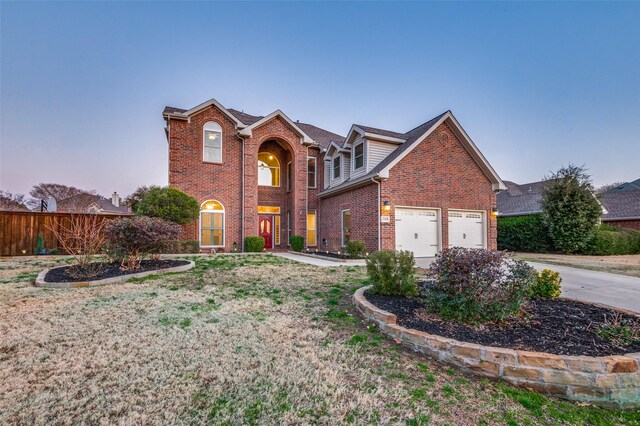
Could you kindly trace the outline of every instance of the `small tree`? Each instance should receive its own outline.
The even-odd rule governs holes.
[[[104,232],[105,220],[95,215],[91,216],[83,215],[71,215],[67,223],[64,219],[55,219],[52,225],[47,227],[54,235],[65,252],[73,256],[75,268],[68,274],[80,278],[89,278],[98,275],[102,269],[101,263],[91,263],[96,255],[100,253],[106,240]]]
[[[174,223],[183,224],[189,223],[198,218],[200,209],[199,205],[196,199],[177,189],[168,187],[152,187],[145,193],[136,205],[135,203],[134,212],[141,215],[160,218]]]
[[[181,236],[182,229],[179,225],[165,221],[159,218],[139,217],[132,218],[121,218],[110,221],[105,228],[108,244],[109,255],[114,259],[120,259],[122,269],[138,269],[143,259],[151,255],[162,253],[176,240]]]
[[[589,176],[586,172],[584,167],[575,166],[570,164],[552,175],[547,186],[543,189],[542,198],[542,212],[544,220],[549,229],[549,233],[555,247],[566,253],[574,253],[584,250],[592,239],[602,213],[602,209],[594,194],[594,189]]]

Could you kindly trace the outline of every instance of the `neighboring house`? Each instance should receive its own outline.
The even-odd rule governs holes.
[[[632,182],[625,183],[596,196],[603,207],[602,222],[613,226],[640,229],[640,179]],[[518,216],[541,213],[542,190],[547,181],[542,181],[523,184],[518,184],[509,181],[505,181],[507,189],[499,193],[497,197],[497,205],[499,216]]]
[[[69,213],[89,213],[109,215],[128,215],[132,213],[127,206],[121,205],[121,200],[118,194],[114,191],[111,200],[98,195],[87,193],[76,195],[57,202],[57,211]]]
[[[305,236],[305,246],[312,250],[339,250],[350,240],[362,240],[369,252],[381,249],[404,249],[413,251],[416,256],[433,256],[444,247],[455,246],[496,248],[495,194],[506,187],[449,110],[406,133],[353,125],[345,138],[307,123],[293,121],[279,109],[266,116],[256,116],[225,107],[213,99],[188,110],[166,107],[163,113],[169,149],[169,185],[195,197],[201,205],[200,221],[186,227],[186,238],[198,239],[203,250],[216,248],[233,249],[234,242],[240,250],[245,236],[259,235],[265,238],[265,249],[286,249],[291,234]]]
[[[640,179],[630,182],[622,184],[603,193],[599,197],[607,211],[602,220],[609,225],[640,230]]]

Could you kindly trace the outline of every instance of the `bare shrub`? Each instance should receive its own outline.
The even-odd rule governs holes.
[[[105,231],[104,233],[105,223],[104,219],[99,219],[97,215],[71,215],[68,221],[58,219],[54,219],[53,225],[47,225],[47,227],[54,235],[58,242],[65,252],[72,256],[74,260],[73,268],[67,273],[76,278],[89,278],[98,275],[104,266],[98,262],[92,262],[101,251],[106,241]]]

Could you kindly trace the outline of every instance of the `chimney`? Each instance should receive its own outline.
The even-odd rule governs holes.
[[[120,198],[117,192],[114,192],[112,196],[112,203],[115,207],[119,207],[120,205]]]

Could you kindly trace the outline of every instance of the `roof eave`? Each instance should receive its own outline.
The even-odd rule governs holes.
[[[300,136],[300,140],[301,144],[310,145],[315,145],[319,146],[319,144],[308,135],[298,126],[290,119],[280,110],[275,111],[252,124],[243,128],[238,134],[242,137],[252,137],[253,129],[257,128],[261,126],[273,118],[279,116],[297,132]]]

